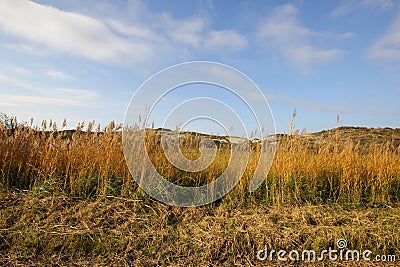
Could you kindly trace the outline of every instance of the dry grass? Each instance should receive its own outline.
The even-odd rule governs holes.
[[[279,143],[277,147],[277,152],[272,169],[267,178],[267,201],[277,204],[294,202],[299,203],[325,203],[329,202],[342,203],[381,203],[385,204],[396,203],[400,200],[400,155],[399,147],[393,146],[391,142],[377,144],[371,139],[368,146],[362,146],[350,138],[345,141],[337,142],[336,132],[332,131],[321,144],[315,149],[307,149],[311,147],[309,139],[295,136]]]
[[[53,124],[48,129],[45,122],[42,130],[21,126],[12,133],[0,125],[0,265],[61,265],[102,266],[106,265],[147,266],[163,265],[182,266],[245,266],[266,264],[256,260],[256,252],[266,244],[276,249],[312,249],[321,250],[333,245],[338,238],[346,238],[352,248],[369,249],[377,253],[400,255],[400,207],[400,153],[397,136],[383,138],[357,139],[347,135],[344,128],[313,135],[284,135],[279,137],[276,156],[265,183],[255,192],[250,194],[247,189],[259,155],[259,146],[253,145],[245,174],[235,188],[221,200],[204,207],[190,208],[171,207],[152,200],[138,188],[127,168],[123,154],[120,127],[112,123],[103,131],[92,131],[92,123],[83,132],[82,125],[76,131],[58,131]],[[183,185],[198,185],[207,183],[221,173],[229,162],[229,145],[219,147],[219,153],[215,162],[202,172],[191,173],[178,170],[168,163],[162,152],[159,131],[148,130],[147,148],[159,172],[175,183]],[[197,145],[205,136],[188,133],[181,143],[185,155],[193,159],[198,157]],[[325,263],[319,266],[371,266],[376,264],[347,262]],[[316,262],[287,264],[316,266]],[[279,266],[279,261],[270,265]]]
[[[173,207],[149,200],[107,198],[102,201],[88,201],[62,196],[49,196],[40,198],[27,194],[14,193],[0,196],[0,264],[4,266],[21,264],[35,266],[39,265],[124,266],[233,266],[262,266],[266,264],[279,266],[278,262],[259,262],[255,254],[267,244],[270,249],[314,249],[318,251],[334,245],[339,238],[346,238],[350,248],[363,250],[368,249],[375,253],[399,255],[400,239],[398,231],[400,224],[400,208],[350,207],[326,205],[305,205],[297,207],[277,206],[268,207],[261,204],[250,203],[244,206],[234,206],[227,203],[212,207],[183,208]],[[326,262],[322,266],[377,266],[376,262]],[[305,262],[304,265],[318,266],[318,262]]]
[[[322,141],[316,144],[315,140],[302,135],[288,135],[280,137],[274,162],[265,184],[256,194],[257,201],[263,201],[270,204],[297,204],[306,203],[313,204],[336,203],[371,203],[390,204],[397,203],[400,199],[400,148],[392,141],[376,143],[372,137],[368,146],[349,138],[345,140],[338,138],[343,134],[336,130],[324,136]],[[107,195],[129,197],[136,194],[137,187],[127,168],[123,154],[121,133],[111,122],[104,132],[91,132],[92,125],[88,126],[88,131],[84,132],[80,127],[75,131],[39,131],[28,127],[17,129],[10,137],[5,129],[0,129],[0,182],[6,190],[13,188],[25,189],[40,188],[57,193],[61,192],[82,197],[103,197]],[[195,173],[181,171],[169,164],[162,150],[159,131],[147,130],[147,149],[154,164],[162,175],[173,182],[186,186],[206,184],[220,175],[229,163],[230,146],[221,146],[218,151],[216,160],[205,170]],[[250,158],[245,174],[230,196],[247,195],[247,186],[257,165],[259,146],[255,145],[251,151]],[[188,134],[181,143],[184,154],[190,158],[198,157],[197,145],[204,136]]]

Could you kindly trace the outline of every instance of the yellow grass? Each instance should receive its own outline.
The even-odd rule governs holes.
[[[400,153],[398,145],[399,138],[350,138],[358,132],[352,129],[338,129],[317,135],[295,135],[293,129],[286,135],[279,135],[275,159],[264,184],[253,193],[248,193],[248,186],[257,164],[260,146],[253,145],[246,170],[237,187],[221,200],[207,206],[184,208],[168,206],[150,198],[140,190],[128,171],[123,154],[121,126],[110,123],[105,129],[93,131],[93,122],[86,127],[80,124],[75,131],[58,131],[54,123],[43,122],[43,129],[22,128],[10,131],[0,124],[0,266],[248,266],[282,266],[282,262],[259,261],[255,255],[267,245],[269,249],[301,250],[312,249],[319,251],[335,246],[337,239],[347,239],[349,249],[370,250],[375,254],[396,255],[398,261],[400,242],[399,228],[400,224]],[[209,167],[197,174],[178,170],[169,164],[161,149],[159,130],[147,129],[147,149],[153,162],[160,173],[174,183],[187,186],[207,184],[221,174],[229,163],[230,145],[219,147],[216,159]],[[393,266],[394,262],[327,261],[285,262],[291,266]],[[197,147],[204,135],[187,133],[180,141],[183,154],[191,160],[200,157]]]
[[[256,167],[259,153],[259,146],[253,147],[245,174],[239,183],[226,198],[238,200],[247,196],[271,204],[292,203],[296,204],[305,203],[319,204],[324,203],[377,203],[390,204],[400,201],[400,150],[391,142],[375,144],[373,140],[367,145],[361,146],[350,139],[338,142],[339,133],[337,129],[316,145],[303,135],[286,135],[280,136],[274,161],[265,183],[253,195],[247,192],[248,185]],[[92,131],[92,123],[83,131],[82,123],[75,131],[58,131],[52,122],[49,130],[45,121],[41,130],[28,127],[20,127],[11,134],[4,126],[0,130],[0,182],[6,190],[14,188],[25,189],[33,188],[55,192],[64,192],[75,196],[90,197],[103,197],[108,195],[128,197],[136,194],[139,190],[126,165],[122,149],[122,141],[121,126],[111,123],[103,130]],[[169,164],[163,153],[159,140],[160,134],[155,130],[147,129],[147,147],[149,155],[159,172],[168,179],[178,184],[189,186],[205,184],[213,180],[223,172],[229,162],[230,147],[219,147],[216,160],[202,172],[192,173],[181,171]],[[181,145],[184,155],[193,160],[199,156],[197,146],[204,135],[187,134],[182,140]]]

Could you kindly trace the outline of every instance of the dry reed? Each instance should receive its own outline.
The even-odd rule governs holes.
[[[239,183],[227,197],[231,199],[241,195],[248,196],[270,204],[333,203],[381,203],[386,204],[397,203],[400,199],[400,150],[391,142],[376,143],[372,140],[365,146],[350,139],[338,142],[339,131],[332,131],[317,145],[304,135],[288,134],[279,137],[274,162],[264,185],[252,195],[247,192],[247,186],[256,167],[259,153],[259,145],[253,145],[246,171]],[[122,141],[121,126],[111,122],[102,132],[98,126],[97,131],[93,130],[93,122],[89,123],[85,132],[83,122],[74,130],[57,130],[56,124],[50,121],[50,126],[44,121],[41,129],[29,127],[18,127],[11,135],[3,125],[0,129],[0,182],[5,191],[13,188],[26,189],[38,189],[84,197],[103,197],[108,195],[128,197],[137,194],[138,188],[127,168],[122,149]],[[163,153],[160,141],[160,132],[155,130],[147,130],[147,149],[150,157],[159,172],[168,179],[180,185],[195,186],[210,182],[221,174],[229,163],[229,146],[219,147],[216,159],[210,166],[201,172],[193,173],[178,170],[169,163]],[[181,140],[181,145],[184,155],[192,159],[198,158],[199,154],[197,147],[204,135],[188,133]]]

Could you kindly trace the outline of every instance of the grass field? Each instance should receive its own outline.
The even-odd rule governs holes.
[[[172,207],[151,199],[138,186],[128,171],[122,149],[121,126],[111,123],[104,129],[95,129],[93,124],[78,126],[75,131],[58,129],[54,123],[43,122],[43,128],[19,127],[11,131],[2,124],[0,133],[0,263],[7,266],[22,265],[121,265],[146,266],[161,265],[184,266],[279,265],[283,262],[264,262],[257,259],[257,252],[267,246],[271,249],[301,250],[312,249],[319,251],[335,246],[337,239],[345,238],[349,248],[362,250],[369,249],[375,254],[396,255],[400,260],[400,146],[400,131],[396,129],[374,129],[343,127],[319,133],[279,135],[273,165],[263,185],[253,193],[248,193],[248,185],[257,164],[260,146],[253,144],[245,173],[236,187],[222,199],[207,206],[186,208]],[[220,146],[215,161],[203,171],[192,173],[179,170],[167,162],[160,143],[160,131],[147,128],[147,148],[158,172],[174,183],[189,186],[206,184],[221,174],[229,162],[229,145]],[[197,144],[206,136],[188,132],[181,141],[183,154],[189,158],[198,158]],[[308,262],[289,262],[285,265],[356,266],[376,266],[378,262]],[[390,266],[396,263],[386,262],[381,266]]]

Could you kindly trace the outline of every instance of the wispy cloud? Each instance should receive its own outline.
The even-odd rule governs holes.
[[[19,87],[27,89],[31,89],[31,86],[17,79],[12,78],[8,76],[1,74],[0,75],[0,83],[6,84],[6,85],[15,87]]]
[[[139,24],[126,24],[119,21],[115,19],[110,19],[106,21],[106,24],[112,28],[115,31],[123,35],[141,39],[144,40],[156,42],[161,42],[165,40],[165,39],[156,32],[150,28]]]
[[[45,55],[45,51],[37,46],[29,45],[21,43],[13,44],[15,43],[7,43],[3,45],[7,48],[18,52],[21,53],[21,52],[26,54],[36,56],[40,56]],[[0,24],[0,29],[1,27],[1,22]],[[0,12],[1,14],[1,9]]]
[[[14,72],[14,73],[23,75],[28,76],[32,74],[31,70],[28,69],[20,66],[6,66],[5,69],[9,71]]]
[[[45,72],[45,75],[53,79],[58,80],[72,80],[75,78],[73,77],[67,73],[59,71],[51,70]]]
[[[354,37],[356,35],[352,32],[346,32],[342,34],[341,37],[345,39],[349,39]]]
[[[165,26],[165,31],[172,43],[179,43],[199,50],[204,52],[227,51],[227,50],[234,51],[238,51],[246,48],[248,42],[245,36],[232,29],[218,30],[209,30],[209,26],[210,22],[205,18],[197,17],[184,20],[177,20],[172,18],[168,15],[164,15],[162,18]]]
[[[23,94],[14,95],[16,94],[6,94],[0,95],[0,106],[21,106],[41,104],[52,105],[72,106],[91,107],[98,107],[102,100],[101,96],[96,92],[91,90],[74,89],[66,88],[56,88],[51,90],[47,90],[47,93],[37,94],[33,95]]]
[[[293,105],[295,107],[303,107],[311,110],[320,112],[337,113],[346,113],[355,112],[355,110],[345,108],[341,108],[337,107],[327,106],[304,100],[300,99],[295,99],[286,94],[266,94],[265,96],[268,101],[281,103]]]
[[[388,31],[381,37],[368,49],[367,53],[369,57],[375,58],[382,59],[390,61],[396,61],[400,60],[400,14],[395,20]]]
[[[184,21],[172,19],[169,15],[164,15],[163,19],[165,23],[166,33],[171,41],[194,47],[200,47],[202,43],[203,36],[203,32],[206,26],[206,21],[202,18],[194,18],[188,19]]]
[[[310,29],[303,26],[297,19],[298,9],[294,5],[288,4],[276,8],[271,16],[261,23],[258,30],[258,36],[264,44],[273,46],[275,48],[291,63],[300,68],[301,71],[308,72],[313,65],[336,58],[345,52],[343,50],[334,48],[326,49],[318,47],[312,44],[312,38],[321,38],[326,34],[313,31]]]
[[[152,52],[151,46],[139,40],[127,40],[114,33],[102,22],[90,17],[71,12],[67,12],[48,6],[41,5],[31,1],[15,0],[4,0],[0,2],[0,28],[7,32],[60,52],[64,52],[103,62],[124,62],[127,60],[138,62],[148,59]]]
[[[228,49],[229,50],[242,50],[247,47],[248,43],[247,39],[242,35],[232,30],[223,30],[221,31],[212,31],[208,33],[205,39],[204,43],[205,47],[211,50],[217,50],[219,51]]]
[[[104,102],[102,96],[97,92],[93,90],[89,90],[72,88],[49,88],[47,89],[29,85],[22,81],[2,74],[0,74],[0,89],[4,88],[3,92],[8,92],[0,95],[0,106],[20,106],[28,104],[50,104],[70,106],[80,106],[85,107],[98,106]],[[18,91],[10,90],[10,87],[18,88]]]
[[[358,9],[372,8],[380,10],[387,10],[391,8],[395,5],[393,1],[391,0],[348,0],[344,1],[336,8],[331,12],[331,16],[334,17],[340,17],[348,15]]]
[[[74,12],[66,11],[31,1],[15,0],[2,0],[0,4],[0,30],[30,42],[29,46],[22,43],[14,44],[10,43],[5,45],[7,48],[35,55],[42,54],[44,50],[48,50],[80,57],[111,64],[133,65],[139,67],[150,64],[156,64],[164,59],[170,59],[172,55],[185,57],[185,52],[189,54],[194,49],[198,52],[205,53],[218,51],[237,51],[245,48],[247,44],[246,37],[231,29],[211,30],[209,21],[205,18],[196,16],[184,19],[177,19],[172,17],[167,13],[156,14],[150,13],[152,21],[128,21],[115,17],[100,19]],[[151,12],[145,8],[142,12]]]

